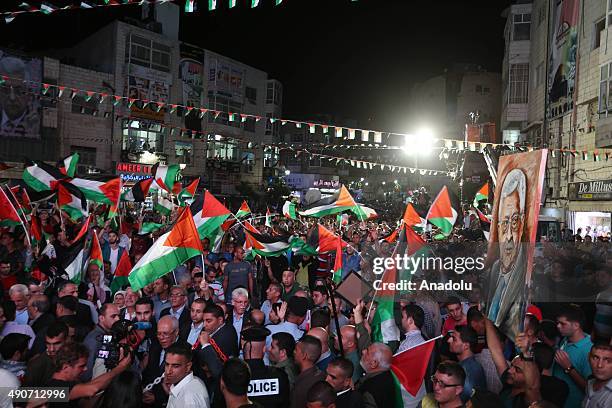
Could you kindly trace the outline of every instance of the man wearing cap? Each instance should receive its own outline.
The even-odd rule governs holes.
[[[265,366],[263,358],[265,350],[265,345],[266,337],[270,335],[270,330],[264,327],[258,326],[252,326],[242,331],[241,336],[244,360],[249,366],[251,373],[251,378],[248,390],[248,397],[253,401],[259,403],[265,407],[284,407],[289,404],[290,394],[290,387],[288,378],[286,373],[278,368]]]

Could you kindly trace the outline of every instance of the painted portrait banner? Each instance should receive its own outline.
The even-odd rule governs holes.
[[[7,78],[0,88],[0,137],[39,139],[40,135],[41,118],[40,111],[40,100],[35,97],[39,91],[42,74],[42,60],[17,56],[0,50],[0,75]]]
[[[498,172],[498,180],[495,191],[487,263],[490,267],[486,274],[487,282],[486,298],[488,317],[508,336],[512,339],[520,332],[525,310],[529,300],[529,289],[533,267],[533,259],[547,155],[547,149],[538,151],[502,156],[499,161]]]
[[[168,103],[169,102],[170,88],[172,81],[171,75],[163,72],[131,64],[129,67],[126,86],[126,95],[130,98]],[[158,111],[150,106],[143,107],[138,103],[134,103],[130,109],[132,116],[158,121],[163,121],[165,116],[164,110]]]
[[[548,96],[548,117],[556,117],[572,109],[576,74],[576,59],[577,53],[578,23],[580,0],[552,0],[552,23],[549,50]]]
[[[204,69],[204,52],[202,49],[185,44],[181,44],[181,58],[179,66],[179,74],[182,82],[183,104],[189,106],[200,107],[204,105],[203,97],[204,93],[203,75]],[[202,130],[201,119],[198,112],[185,116],[185,127],[192,130],[198,131]]]

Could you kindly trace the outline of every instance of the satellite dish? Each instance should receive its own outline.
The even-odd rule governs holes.
[[[309,205],[321,199],[321,194],[320,190],[316,189],[309,189],[306,193],[304,197],[304,203],[305,205]]]

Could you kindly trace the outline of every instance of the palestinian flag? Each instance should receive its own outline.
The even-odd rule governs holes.
[[[59,262],[60,266],[66,274],[69,280],[77,284],[80,283],[85,260],[85,246],[87,234],[79,235],[76,240],[67,248],[66,248],[62,257]]]
[[[206,189],[203,196],[199,196],[191,206],[191,209],[194,214],[193,218],[199,235],[200,239],[208,238],[212,248],[218,236],[223,234],[221,228],[224,223],[232,213]]]
[[[190,259],[201,254],[203,250],[193,218],[191,211],[188,206],[182,213],[175,224],[170,231],[158,238],[151,247],[133,268],[128,278],[131,286],[134,291],[138,290],[162,276],[173,270],[178,266]]]
[[[272,218],[269,208],[267,206],[266,211],[265,222],[265,226],[269,228],[272,228],[271,218]]]
[[[43,162],[37,161],[33,162],[28,162],[23,173],[23,180],[29,187],[38,192],[53,190],[55,189],[55,182],[66,177],[58,169]]]
[[[339,283],[342,279],[342,250],[347,244],[338,236],[320,224],[317,224],[317,226],[311,230],[307,237],[307,246],[313,249],[315,253],[323,253],[333,251],[335,251],[335,260],[333,270],[333,279],[335,283]]]
[[[236,214],[236,218],[241,218],[251,214],[251,211],[246,200],[245,199],[241,205],[241,206]]]
[[[477,215],[480,223],[480,225],[486,240],[488,241],[490,235],[491,217],[486,215],[482,212],[476,207],[474,207],[476,215]]]
[[[447,237],[451,233],[458,215],[456,210],[451,206],[451,202],[448,190],[446,186],[444,186],[433,202],[426,217],[427,220],[440,229],[442,235]]]
[[[356,204],[356,208],[352,209],[352,212],[356,214],[358,219],[361,221],[374,219],[378,217],[378,216],[375,210],[371,208],[358,204]]]
[[[67,213],[71,220],[75,221],[88,216],[88,207],[86,198],[82,191],[72,184],[68,182],[61,181],[57,183],[57,203],[59,208]]]
[[[127,250],[124,250],[121,257],[118,262],[110,286],[110,288],[113,295],[119,290],[125,286],[130,284],[128,279],[132,266],[131,261]]]
[[[118,206],[121,193],[121,178],[113,176],[110,178],[106,177],[102,177],[98,179],[88,179],[78,178],[72,179],[71,183],[80,189],[85,196],[85,198],[94,202],[108,204],[112,206]]]
[[[419,232],[423,232],[425,228],[426,222],[415,210],[411,203],[408,203],[405,210],[402,220],[404,224],[414,229]]]
[[[175,184],[180,170],[180,165],[172,165],[168,166],[156,164],[153,168],[152,171],[154,175],[154,180],[156,184],[154,187],[158,187],[168,192],[168,193],[172,193]]]
[[[14,227],[22,224],[22,221],[17,211],[13,205],[10,201],[3,188],[0,186],[0,227]]]
[[[301,215],[314,217],[318,218],[339,213],[346,211],[352,211],[361,220],[367,219],[376,214],[374,210],[361,206],[356,203],[346,187],[342,186],[334,195],[321,199],[310,205],[303,211],[299,213]]]
[[[140,180],[133,185],[132,188],[125,192],[121,196],[121,201],[138,202],[144,202],[149,192],[151,186],[154,180],[153,178],[149,178]]]
[[[400,229],[403,227],[401,227],[392,231],[391,233],[384,237],[380,240],[381,242],[384,241],[390,244],[392,244],[396,243],[399,235]]]
[[[392,360],[391,369],[394,382],[395,402],[395,408],[403,408],[404,406],[414,402],[414,399],[422,386],[436,340],[443,336],[439,336],[404,351],[393,356]]]
[[[337,214],[336,219],[336,221],[338,225],[338,227],[340,227],[348,225],[349,221],[349,215],[347,214]]]
[[[264,257],[274,257],[283,255],[292,247],[292,243],[289,242],[289,237],[286,237],[265,235],[251,231],[246,228],[244,229],[246,241],[245,246],[251,249],[251,253],[260,255]]]
[[[82,225],[79,231],[76,236],[71,243],[71,245],[84,238],[87,236],[90,224],[90,217],[88,217]]]
[[[102,273],[104,269],[103,264],[103,259],[102,252],[98,237],[96,233],[93,233],[92,243],[91,245],[88,264],[93,264],[97,265]]]
[[[148,234],[156,231],[163,227],[164,224],[162,224],[151,222],[143,222],[139,232],[139,234]]]
[[[58,166],[61,173],[71,178],[75,177],[78,161],[79,161],[79,157],[78,153],[74,153],[59,161]]]
[[[296,213],[296,204],[290,201],[286,201],[283,206],[283,215],[287,218],[291,219],[295,219],[297,218]]]
[[[158,196],[158,198],[154,205],[154,209],[158,212],[162,214],[167,216],[170,215],[174,207],[174,205],[172,201],[164,197],[160,196]]]
[[[30,222],[30,233],[31,247],[33,248],[40,247],[40,244],[45,240],[45,236],[39,219],[37,215],[32,215]]]
[[[183,207],[189,204],[188,200],[192,200],[195,196],[196,190],[200,181],[199,177],[196,179],[186,187],[181,190],[178,194],[178,199],[179,205]]]
[[[13,186],[8,188],[11,195],[15,202],[15,208],[22,220],[26,221],[30,219],[31,207],[31,203],[28,195],[26,189],[19,186]]]
[[[489,194],[489,184],[488,182],[480,188],[477,192],[474,199],[473,206],[478,209],[480,201],[485,200],[488,202]]]

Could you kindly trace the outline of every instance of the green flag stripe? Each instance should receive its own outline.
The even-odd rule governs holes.
[[[138,290],[162,276],[170,272],[179,265],[187,260],[199,255],[201,252],[193,248],[178,247],[172,251],[143,265],[137,269],[133,269],[129,276],[129,281],[133,290]]]

